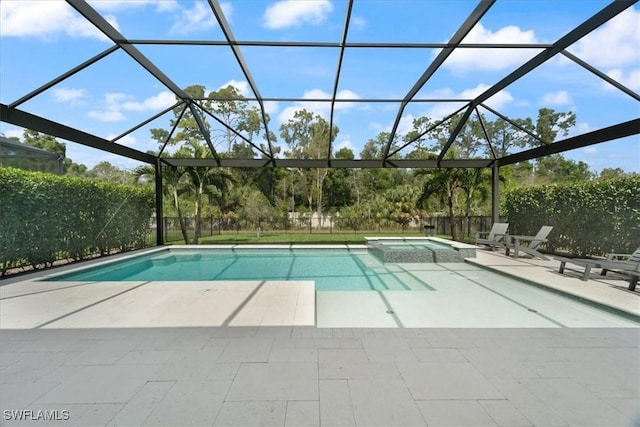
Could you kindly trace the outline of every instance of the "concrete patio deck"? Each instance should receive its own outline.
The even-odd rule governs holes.
[[[100,298],[88,295],[85,287],[67,283],[68,288],[57,291],[68,304],[64,313],[52,303],[50,289],[29,287],[24,295],[26,276],[12,286],[0,286],[0,425],[196,426],[251,425],[303,426],[307,425],[346,426],[636,426],[640,424],[640,328],[317,328],[304,305],[292,302],[291,287],[256,285],[234,290],[224,285],[196,288],[204,300],[220,292],[237,304],[235,310],[205,316],[216,321],[202,324],[207,304],[191,305],[160,323],[157,314],[176,304],[172,289],[143,286],[136,290],[162,294],[145,307],[128,288],[111,289]],[[499,254],[481,251],[475,262],[503,272],[575,293],[580,297],[612,305],[629,313],[640,312],[640,292],[627,291],[624,280],[595,277],[587,282],[557,274],[557,265],[526,259],[514,260]],[[303,283],[293,291],[299,301],[308,301],[309,285]],[[278,301],[282,317],[269,308],[272,301]],[[25,313],[24,298],[30,299],[32,310]]]

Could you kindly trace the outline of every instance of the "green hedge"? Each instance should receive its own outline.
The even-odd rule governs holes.
[[[553,185],[515,189],[506,194],[504,205],[505,215],[510,225],[510,233],[515,234],[534,235],[542,225],[552,225],[554,228],[549,237],[547,249],[551,251],[560,250],[583,256],[590,255],[603,255],[611,252],[630,253],[640,246],[640,175],[609,180],[596,180],[583,183],[566,185]]]
[[[52,264],[56,260],[69,258],[82,259],[91,254],[105,254],[115,250],[124,250],[142,247],[154,205],[154,194],[145,189],[35,172],[29,172],[11,168],[0,168],[0,276],[9,268],[28,265],[35,267]]]

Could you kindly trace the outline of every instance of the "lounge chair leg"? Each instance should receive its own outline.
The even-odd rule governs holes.
[[[628,288],[628,290],[634,291],[636,287],[638,280],[637,278],[633,277],[630,280]]]
[[[565,261],[562,261],[560,262],[559,273],[562,274],[564,273],[564,271],[566,263]]]
[[[608,270],[603,268],[601,271],[601,275],[603,276],[607,276],[606,275],[608,271]]]
[[[587,265],[586,267],[585,265],[585,270],[584,274],[582,278],[583,281],[587,281],[590,275],[591,265]]]

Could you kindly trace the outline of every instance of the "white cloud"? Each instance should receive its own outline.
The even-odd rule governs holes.
[[[413,122],[415,118],[412,114],[407,114],[409,115],[402,116],[397,129],[397,134],[401,135],[405,135],[410,132],[413,128]],[[389,127],[389,131],[391,131],[391,127]]]
[[[283,0],[270,5],[266,10],[264,16],[264,27],[271,29],[278,29],[308,24],[317,25],[322,24],[333,9],[332,4],[327,0],[307,0],[303,1],[295,0]]]
[[[106,40],[105,36],[91,24],[80,16],[65,2],[53,1],[2,1],[0,5],[0,36],[27,37],[37,37],[52,40],[61,35],[72,37],[85,37]],[[117,23],[114,17],[105,17],[113,26],[117,28]]]
[[[328,100],[326,102],[316,101],[308,101],[296,102],[295,105],[285,108],[279,115],[279,119],[280,123],[287,123],[289,119],[292,119],[296,111],[304,109],[328,119],[331,109],[331,95],[319,89],[312,89],[303,93],[303,98],[308,99]],[[336,95],[336,99],[357,99],[361,98],[355,92],[348,90],[341,90]],[[352,102],[336,102],[334,106],[335,111],[343,111],[355,108],[358,103]]]
[[[568,92],[563,90],[559,90],[561,91],[547,93],[543,95],[538,104],[544,106],[556,106],[569,105],[573,102]]]
[[[224,14],[227,21],[231,23],[233,12],[233,7],[231,3],[227,2],[220,4],[222,10]]]
[[[276,101],[264,101],[263,104],[265,109],[265,113],[270,114],[268,115],[272,116],[278,112],[280,107],[279,108],[279,103]]]
[[[474,99],[490,88],[490,86],[485,84],[480,84],[475,87],[456,93],[451,88],[445,88],[439,89],[424,96],[430,98],[443,98],[469,100]],[[424,115],[435,120],[439,120],[453,113],[464,106],[464,102],[444,102],[440,103],[433,103],[430,108],[425,111]],[[499,110],[506,105],[514,101],[513,97],[507,90],[501,90],[483,103],[495,109]]]
[[[584,134],[590,132],[594,130],[590,124],[586,122],[577,122],[575,127],[570,128],[568,133],[565,138],[568,138]]]
[[[116,141],[114,141],[118,144],[128,146],[132,146],[136,145],[137,141],[137,140],[133,135],[129,134],[124,136]],[[119,135],[114,134],[110,134],[104,139],[111,140]]]
[[[75,103],[79,101],[87,96],[85,89],[63,88],[53,89],[52,94],[55,102],[67,103]]]
[[[416,117],[412,114],[407,114],[402,116],[398,125],[396,133],[398,135],[405,135],[410,132],[413,128],[413,121]],[[386,125],[382,125],[377,122],[369,122],[369,128],[374,130],[378,133],[383,132],[391,132],[393,126],[393,122],[391,122]]]
[[[354,92],[346,89],[339,91],[336,95],[336,100],[351,100],[361,98]],[[357,103],[353,102],[344,101],[342,102],[335,102],[335,110],[344,110],[351,109],[356,107]]]
[[[116,122],[124,120],[125,118],[121,111],[115,110],[108,110],[101,110],[103,111],[93,110],[88,112],[87,115],[91,118],[103,122]]]
[[[379,133],[380,132],[384,130],[385,128],[382,124],[378,122],[373,121],[368,123],[368,128]],[[388,130],[390,130],[392,128],[389,126]]]
[[[169,107],[176,102],[174,95],[170,92],[164,91],[158,94],[140,101],[136,101],[133,96],[123,93],[106,93],[103,101],[98,104],[102,107],[91,111],[87,115],[96,120],[106,122],[115,122],[127,119],[123,112],[130,111],[134,111],[138,112],[149,111],[157,112]]]
[[[148,6],[155,6],[155,10],[158,12],[172,11],[179,8],[178,2],[175,0],[90,0],[88,3],[97,10],[104,11],[119,11],[137,8],[142,8]]]
[[[350,29],[362,29],[366,28],[367,24],[367,22],[365,18],[357,16],[353,16],[350,21]]]
[[[217,25],[215,18],[210,8],[204,4],[198,2],[193,4],[193,8],[189,9],[185,8],[181,9],[179,17],[172,27],[169,32],[172,34],[179,34],[183,35],[208,29]]]
[[[499,110],[505,105],[513,101],[514,99],[510,93],[505,90],[501,90],[486,101],[484,103],[494,109]],[[461,92],[460,97],[463,98],[475,98],[490,88],[490,86],[485,84],[480,84],[474,88],[465,90]]]
[[[10,129],[2,133],[4,133],[4,134],[7,138],[16,137],[22,140],[24,132],[24,130],[22,129]]]
[[[520,65],[535,55],[536,51],[529,49],[492,49],[490,53],[488,49],[472,48],[459,48],[452,53],[442,66],[458,72],[470,72],[474,70],[499,70]],[[462,43],[481,43],[494,44],[505,43],[516,44],[539,43],[533,30],[525,31],[516,26],[506,26],[494,32],[478,23],[464,39]],[[440,52],[435,51],[434,57]]]
[[[593,156],[597,154],[598,152],[598,150],[594,147],[587,147],[582,150],[586,155]]]
[[[247,81],[241,81],[231,80],[218,87],[217,91],[218,90],[226,88],[227,86],[231,86],[235,88],[242,96],[247,97],[252,96],[251,90]]]
[[[135,101],[127,101],[122,104],[122,109],[129,111],[158,111],[170,107],[176,103],[175,95],[171,92],[167,91],[163,91],[156,95],[146,99],[141,102]]]
[[[351,140],[349,139],[343,139],[339,141],[335,143],[334,142],[333,149],[334,153],[344,148],[351,150],[354,154],[358,155],[357,150],[355,146]]]
[[[637,65],[640,61],[640,10],[629,8],[602,26],[589,34],[567,49],[581,59],[596,67],[620,67],[624,65]]]
[[[632,70],[626,73],[620,69],[614,69],[607,72],[607,75],[626,87],[635,91],[640,91],[640,69]],[[603,82],[603,85],[606,89],[617,90],[615,87],[606,82]]]

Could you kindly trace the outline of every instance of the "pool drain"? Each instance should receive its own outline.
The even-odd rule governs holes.
[[[392,310],[386,310],[386,313],[389,314],[394,314],[394,311]]]
[[[530,308],[527,309],[527,310],[534,313],[537,313],[538,311],[534,309]]]

